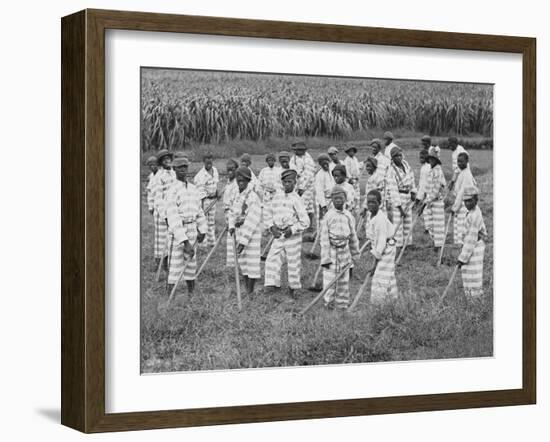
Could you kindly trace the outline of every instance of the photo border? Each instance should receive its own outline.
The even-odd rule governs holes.
[[[61,224],[62,230],[62,300],[61,306],[62,386],[61,423],[87,433],[97,432],[334,417],[529,404],[536,403],[536,42],[535,38],[302,23],[87,9],[63,18],[61,22],[62,44],[62,178]],[[523,320],[522,388],[517,389],[338,400],[122,413],[105,413],[105,33],[106,29],[183,33],[430,48],[502,52],[522,54],[523,82],[523,156],[530,160],[523,162]]]

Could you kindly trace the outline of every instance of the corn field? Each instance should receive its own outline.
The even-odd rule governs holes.
[[[492,85],[411,81],[303,76],[157,69],[143,68],[141,82],[141,147],[143,151],[165,148],[180,149],[192,144],[214,144],[237,139],[258,141],[270,137],[303,137],[324,136],[337,139],[342,139],[357,131],[409,129],[437,136],[447,134],[492,136],[493,116]]]

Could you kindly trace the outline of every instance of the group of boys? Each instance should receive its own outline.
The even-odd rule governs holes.
[[[154,219],[154,255],[159,265],[164,263],[168,269],[168,285],[174,284],[182,272],[189,292],[193,293],[196,268],[196,248],[201,244],[212,247],[216,241],[215,222],[216,202],[221,196],[228,235],[226,245],[226,266],[233,267],[237,263],[248,293],[254,293],[256,283],[261,277],[261,244],[263,234],[270,233],[272,240],[265,262],[264,293],[268,294],[280,288],[283,263],[287,264],[289,295],[294,299],[301,288],[302,252],[302,237],[305,230],[313,231],[315,217],[321,248],[321,262],[325,289],[346,266],[350,268],[325,292],[324,299],[327,308],[347,308],[350,302],[349,279],[353,265],[360,255],[358,232],[363,222],[373,261],[367,272],[371,275],[371,302],[377,302],[397,296],[395,262],[397,249],[412,243],[413,206],[422,215],[425,229],[437,249],[445,243],[445,226],[444,199],[453,191],[456,199],[449,209],[454,218],[453,241],[463,247],[456,263],[461,268],[465,292],[472,296],[481,296],[484,247],[487,233],[481,212],[477,204],[479,192],[469,166],[469,155],[454,136],[448,139],[452,154],[453,179],[447,184],[441,167],[440,147],[432,145],[430,137],[424,135],[419,156],[421,165],[419,182],[417,188],[413,170],[404,158],[402,149],[393,142],[393,134],[386,132],[383,140],[375,139],[370,142],[372,153],[364,162],[356,158],[358,148],[352,145],[345,147],[346,158],[340,161],[338,148],[333,146],[317,157],[318,169],[304,142],[293,143],[293,155],[285,151],[266,155],[266,164],[257,177],[252,170],[250,154],[243,154],[239,163],[231,158],[226,164],[228,181],[222,193],[218,190],[219,174],[208,154],[203,157],[203,166],[190,183],[189,176],[189,159],[165,150],[147,160],[151,170],[147,186],[148,208]],[[365,199],[361,205],[360,178],[366,170]]]

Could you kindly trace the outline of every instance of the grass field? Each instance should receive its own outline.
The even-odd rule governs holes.
[[[493,210],[492,150],[471,151],[472,170],[481,191],[480,205],[489,234],[484,263],[484,299],[475,303],[464,298],[459,273],[443,308],[439,311],[436,306],[440,295],[448,281],[458,252],[457,248],[447,247],[442,267],[437,269],[434,265],[437,258],[419,222],[414,231],[414,246],[408,248],[396,273],[400,296],[398,300],[381,306],[367,308],[365,295],[353,314],[326,310],[321,302],[302,318],[292,315],[307,304],[316,294],[307,290],[319,261],[303,260],[302,281],[304,288],[295,302],[283,292],[271,296],[263,295],[261,282],[252,297],[243,294],[243,308],[240,313],[237,308],[233,271],[225,268],[225,239],[215,253],[197,283],[197,291],[190,299],[182,286],[175,301],[167,312],[157,307],[167,299],[163,286],[155,289],[153,250],[153,222],[142,199],[142,286],[141,368],[143,373],[265,367],[295,366],[387,361],[477,357],[491,356],[493,352]],[[352,296],[357,292],[371,258],[365,253],[350,279]],[[414,168],[418,179],[418,149],[405,148],[405,157]],[[441,155],[446,176],[450,177],[450,151],[444,150]],[[257,172],[265,165],[263,155],[253,155],[253,169]],[[217,233],[223,229],[222,207],[218,203],[217,216]],[[310,152],[315,157],[327,146],[320,140]],[[224,170],[225,160],[214,161],[219,170]],[[208,251],[198,251],[199,266]],[[144,167],[141,174],[143,188],[148,172]],[[199,170],[200,164],[193,162],[190,170]],[[304,250],[308,250],[311,243],[304,243]],[[397,142],[407,147],[406,139]],[[365,153],[360,151],[359,158],[364,159]]]

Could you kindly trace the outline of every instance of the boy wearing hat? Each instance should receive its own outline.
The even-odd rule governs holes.
[[[154,182],[154,178],[159,169],[158,167],[157,156],[150,156],[146,161],[146,165],[149,167],[150,173],[149,172],[146,188],[146,198],[148,206],[148,210],[152,216],[154,212],[153,196]]]
[[[330,171],[330,157],[326,154],[320,154],[318,158],[318,162],[321,167],[315,176],[315,192],[316,200],[319,210],[319,219],[322,219],[328,208],[332,189],[335,183],[332,175]]]
[[[173,158],[173,154],[167,150],[160,150],[157,154],[157,159],[160,167],[155,176],[154,185],[152,192],[152,196],[154,212],[155,227],[154,250],[154,255],[157,260],[162,259],[165,255],[167,248],[167,226],[166,203],[167,194],[171,186],[176,180],[175,172],[172,169],[171,165]]]
[[[421,143],[422,149],[426,150],[427,151],[432,146],[431,141],[431,137],[428,135],[423,135],[421,138]]]
[[[229,225],[229,214],[234,201],[239,193],[238,185],[237,185],[235,172],[239,166],[235,160],[229,159],[226,164],[226,170],[228,178],[228,182],[224,190],[223,199],[224,216],[227,225]],[[226,267],[234,267],[234,255],[233,244],[231,236],[227,234],[226,241]]]
[[[261,225],[262,211],[260,198],[254,190],[251,182],[252,178],[252,174],[248,167],[241,166],[236,171],[236,179],[239,192],[232,205],[229,215],[229,235],[236,235],[238,261],[248,294],[253,293],[256,280],[260,278],[261,232]]]
[[[458,155],[457,162],[457,166],[460,171],[456,179],[456,183],[454,188],[456,193],[456,197],[454,203],[451,207],[450,210],[454,217],[453,224],[453,238],[454,244],[463,245],[464,226],[467,210],[463,200],[465,189],[477,186],[477,184],[468,165],[469,158],[467,153],[463,152]]]
[[[395,260],[396,250],[394,236],[394,226],[389,220],[386,214],[381,209],[382,198],[381,194],[378,190],[374,189],[368,192],[366,197],[367,205],[370,215],[370,221],[366,226],[366,238],[371,241],[371,253],[375,260],[373,266],[366,271],[372,275],[371,294],[371,302],[379,302],[385,300],[388,296],[394,298],[398,296],[396,279],[395,274]]]
[[[334,146],[330,146],[327,152],[331,160],[329,164],[329,170],[332,174],[333,167],[339,164],[340,164],[340,159],[339,161],[338,154],[339,152],[338,147]]]
[[[359,209],[360,201],[360,193],[359,180],[361,175],[363,171],[363,163],[359,162],[355,155],[357,154],[357,148],[354,146],[348,146],[344,149],[347,156],[344,160],[343,163],[346,169],[348,176],[348,182],[354,187],[355,193],[354,207]]]
[[[478,196],[479,192],[476,186],[472,186],[465,189],[463,193],[463,200],[468,212],[466,216],[464,227],[465,234],[463,247],[457,261],[457,265],[461,270],[465,295],[473,297],[478,297],[483,295],[483,263],[485,247],[485,241],[487,237],[487,231],[481,211],[478,205]]]
[[[281,167],[275,165],[276,161],[276,156],[272,153],[268,153],[266,156],[266,160],[267,166],[263,168],[260,172],[256,186],[257,191],[264,205],[270,203],[276,192],[280,188],[281,184],[280,178],[281,174]]]
[[[419,184],[418,189],[417,200],[423,201],[426,195],[428,182],[428,178],[431,170],[431,166],[428,160],[428,151],[424,149],[419,151],[419,161],[421,165],[420,169]],[[424,221],[425,233],[429,233],[431,229],[430,222],[430,218],[425,210],[422,215]]]
[[[248,168],[250,170],[251,178],[251,182],[253,186],[255,186],[257,179],[251,167],[252,160],[250,154],[246,153],[243,153],[240,159],[241,166],[244,167]]]
[[[345,167],[342,163],[334,167],[332,173],[334,179],[335,185],[338,185],[343,188],[346,194],[346,200],[345,207],[348,211],[352,213],[356,210],[355,203],[355,190],[353,186],[347,181],[347,172]]]
[[[344,207],[346,199],[346,192],[341,186],[335,185],[331,191],[332,205],[321,222],[320,240],[321,246],[321,265],[323,269],[323,285],[326,287],[346,265],[350,264],[359,254],[359,242],[357,237],[355,220],[352,214]],[[332,308],[345,309],[349,306],[350,300],[349,282],[350,270],[338,280],[334,286],[325,293],[324,297],[325,307]]]
[[[446,182],[441,166],[439,147],[431,146],[428,151],[427,159],[431,167],[426,186],[426,196],[424,200],[425,208],[424,212],[428,220],[429,230],[430,235],[434,242],[434,247],[437,249],[443,245],[445,241],[445,226],[444,203],[443,199]]]
[[[400,228],[396,231],[395,236],[397,247],[402,247],[405,239],[409,233],[412,223],[412,206],[411,201],[414,201],[416,197],[416,191],[414,173],[412,169],[409,165],[403,158],[402,149],[397,146],[391,150],[392,163],[388,169],[386,179],[387,185],[388,197],[393,213],[392,219],[395,226],[399,225],[403,217]],[[412,243],[412,234],[411,236],[407,245]]]
[[[281,151],[278,156],[279,163],[281,167],[281,173],[285,170],[286,170],[290,169],[290,158],[291,156],[289,152],[285,151]]]
[[[462,153],[468,154],[466,150],[458,142],[458,137],[452,136],[448,138],[449,149],[450,148],[452,152],[452,164],[453,176],[452,180],[450,184],[450,189],[453,189],[460,171],[461,171],[458,165],[458,156]],[[469,164],[467,165],[468,169],[469,169]]]
[[[169,260],[168,291],[169,293],[184,268],[186,262],[188,263],[184,271],[183,278],[186,282],[190,295],[194,290],[194,283],[197,266],[194,246],[195,242],[202,243],[207,231],[207,222],[202,207],[202,203],[199,190],[188,181],[188,171],[189,161],[184,157],[178,157],[172,162],[176,176],[176,180],[171,187],[167,199],[167,212],[168,228],[173,238]]]
[[[392,132],[386,131],[383,136],[384,143],[385,147],[384,154],[388,159],[391,159],[391,149],[397,145],[393,142],[394,136]]]
[[[212,154],[208,153],[203,156],[203,166],[195,176],[194,179],[194,183],[198,190],[202,201],[203,210],[218,198],[218,190],[219,176],[217,168],[213,166],[213,159]],[[216,205],[214,202],[214,206],[210,208],[209,212],[205,214],[207,221],[208,228],[206,240],[206,245],[210,247],[214,245],[216,237],[215,236],[215,227]]]
[[[304,142],[297,142],[292,144],[292,149],[295,151],[289,162],[290,168],[296,170],[297,174],[297,181],[296,190],[298,195],[302,197],[307,212],[310,219],[310,229],[312,229],[312,222],[314,211],[314,195],[313,197],[314,187],[315,163],[310,154],[306,152],[307,148]]]
[[[283,263],[286,258],[287,265],[289,290],[291,297],[295,298],[295,290],[301,289],[301,254],[302,232],[308,228],[310,221],[302,199],[295,191],[297,176],[296,170],[288,169],[282,172],[281,176],[283,190],[279,190],[268,207],[265,214],[265,223],[273,235],[274,239],[268,254],[265,265],[265,287],[272,287],[281,288],[281,272]]]

